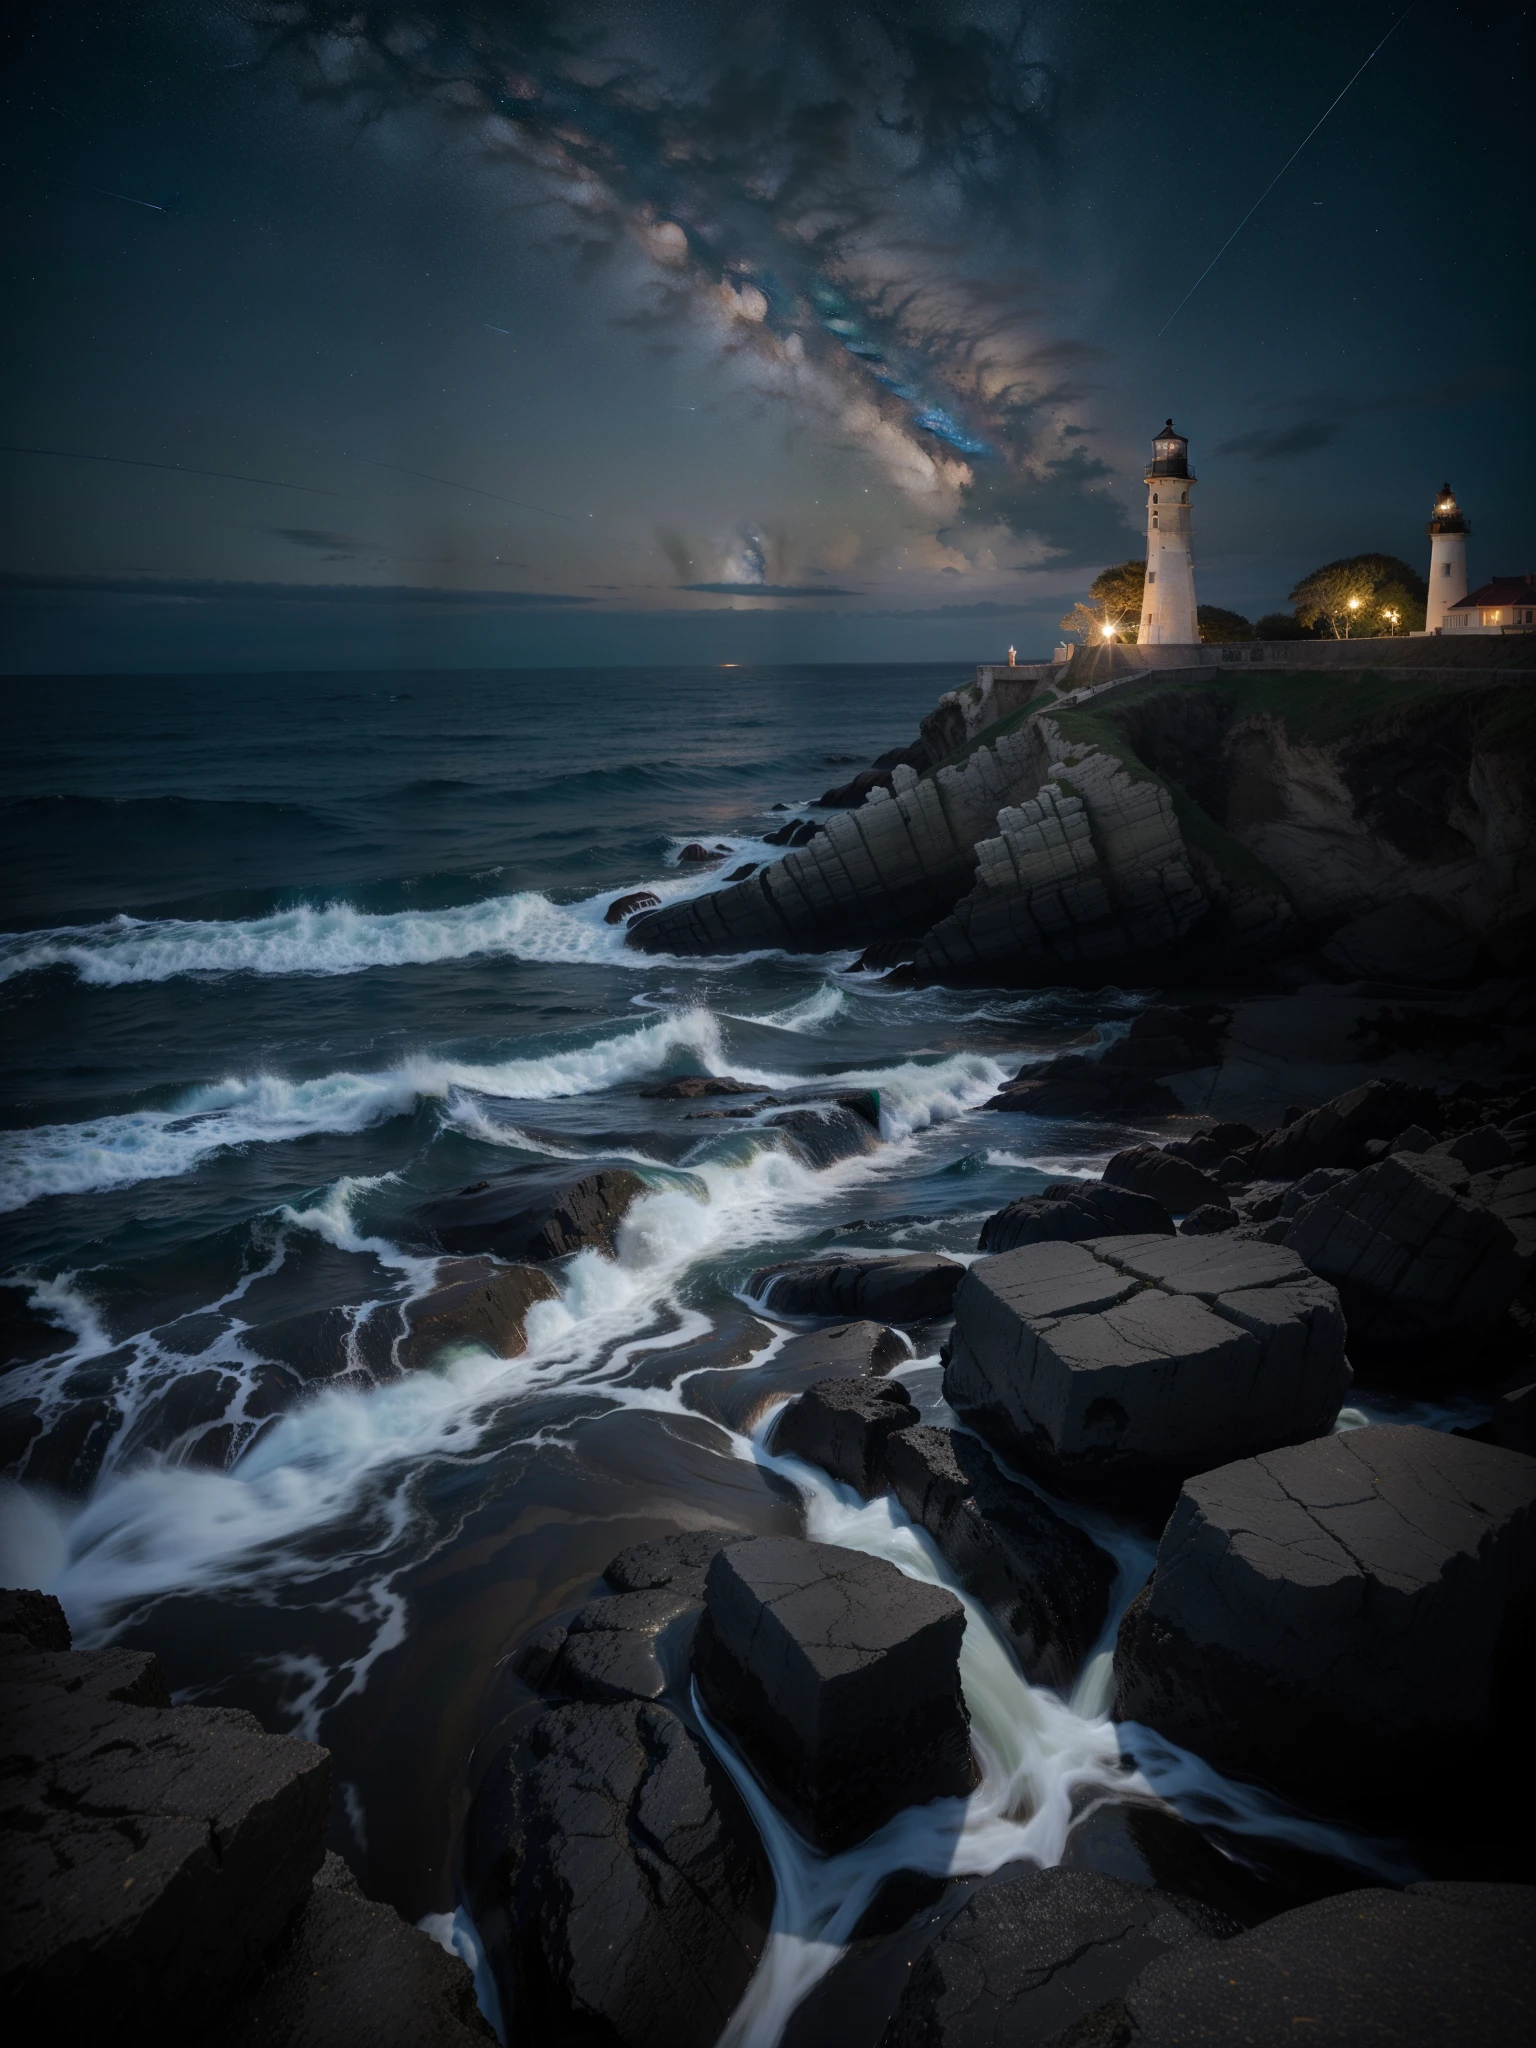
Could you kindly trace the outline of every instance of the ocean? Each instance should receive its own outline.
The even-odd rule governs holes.
[[[816,1248],[973,1252],[986,1215],[1057,1177],[1096,1174],[1127,1128],[996,1115],[981,1106],[1027,1059],[1125,1028],[1144,994],[887,991],[847,954],[683,961],[631,953],[603,913],[619,893],[699,891],[738,863],[776,857],[762,834],[915,729],[959,670],[918,666],[16,679],[5,682],[0,804],[6,886],[0,1004],[8,1082],[0,1154],[4,1316],[16,1332],[0,1413],[2,1580],[55,1590],[82,1645],[116,1640],[157,1650],[179,1700],[243,1707],[332,1749],[339,1800],[333,1840],[373,1894],[473,1951],[456,1899],[455,1844],[476,1775],[532,1702],[507,1660],[539,1623],[580,1603],[620,1547],[680,1527],[811,1533],[875,1549],[930,1577],[943,1568],[886,1502],[866,1506],[691,1406],[689,1375],[739,1362],[753,1268]],[[610,1258],[587,1250],[558,1269],[561,1299],[534,1310],[527,1353],[508,1361],[465,1346],[414,1372],[392,1371],[365,1340],[372,1319],[432,1284],[436,1260],[417,1213],[443,1192],[568,1161],[633,1165],[648,1183]],[[887,1867],[990,1868],[1020,1852],[1055,1861],[1082,1787],[1125,1782],[1101,1649],[1070,1702],[1028,1687],[974,1611],[965,1681],[988,1780],[966,1826],[886,1845]],[[646,1085],[704,1072],[786,1089],[824,1082],[880,1094],[881,1144],[819,1172],[762,1127],[644,1098]],[[1390,1861],[1145,1742],[1136,1763],[1161,1790],[1247,1837]],[[872,1862],[791,1883],[794,1843],[776,1843],[783,1933],[815,1937],[825,1970]],[[779,1944],[739,2038],[771,2042],[804,1988],[805,1952]],[[1151,1531],[1095,1524],[1120,1565],[1122,1606],[1151,1568]],[[926,1414],[944,1414],[936,1356],[899,1368]],[[722,851],[715,869],[677,863],[691,841]]]

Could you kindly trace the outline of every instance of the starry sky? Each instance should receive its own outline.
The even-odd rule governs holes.
[[[20,0],[4,33],[4,418],[0,422],[0,664],[8,673],[990,658],[1048,654],[1061,616],[1101,567],[1143,551],[1141,461],[1166,414],[1192,442],[1199,598],[1258,616],[1322,560],[1370,549],[1426,559],[1429,500],[1448,476],[1472,521],[1472,581],[1536,565],[1530,472],[1529,17],[1493,0],[1399,2],[860,0],[296,0],[94,5]],[[1371,60],[1191,297],[1188,290],[1365,59]]]

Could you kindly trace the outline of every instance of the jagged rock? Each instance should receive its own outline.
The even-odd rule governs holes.
[[[466,1254],[488,1252],[506,1260],[551,1259],[591,1246],[612,1253],[619,1226],[632,1203],[647,1191],[639,1175],[625,1168],[606,1168],[579,1177],[527,1174],[492,1183],[483,1182],[427,1205],[419,1214],[447,1251]]]
[[[1433,1133],[1417,1125],[1411,1125],[1390,1141],[1389,1150],[1395,1153],[1410,1153],[1417,1154],[1429,1151],[1436,1142]]]
[[[1174,1224],[1163,1204],[1152,1197],[1104,1182],[1060,1182],[1049,1184],[1041,1194],[1017,1199],[987,1219],[980,1234],[978,1250],[998,1254],[1033,1243],[1057,1241],[1079,1242],[1106,1235],[1174,1234]]]
[[[1174,1006],[1153,1004],[1136,1013],[1124,1035],[1109,1044],[1101,1057],[1104,1065],[1163,1076],[1218,1065],[1222,1057],[1222,1039],[1232,1011],[1212,1004]]]
[[[643,1099],[666,1100],[694,1100],[719,1096],[762,1095],[766,1092],[762,1087],[745,1083],[730,1077],[689,1075],[644,1087],[636,1092]]]
[[[1516,1154],[1510,1142],[1497,1128],[1485,1124],[1462,1134],[1433,1149],[1464,1166],[1471,1173],[1479,1173],[1514,1163]]]
[[[349,1871],[343,1883],[321,1872],[300,1918],[275,1953],[255,1990],[240,2001],[207,2038],[206,2048],[268,2048],[277,2041],[299,2048],[352,2048],[364,2041],[372,2048],[476,2048],[497,2039],[477,2008],[471,1971],[426,1934],[404,1922],[392,1907],[362,1897]]]
[[[591,1601],[571,1619],[538,1689],[598,1703],[632,1699],[658,1699],[667,1688],[667,1673],[657,1638],[687,1616],[696,1621],[700,1608],[699,1596],[676,1586],[614,1594]]]
[[[712,2048],[756,1967],[772,1908],[772,1879],[752,1821],[730,1778],[708,1747],[668,1710],[652,1703],[580,1704],[546,1709],[516,1747],[499,1753],[474,1797],[466,1829],[464,1882],[506,2012],[516,2014],[519,2034],[531,2040],[587,2042],[625,2048]]]
[[[1029,800],[997,809],[995,835],[978,837],[975,887],[927,932],[913,965],[914,979],[975,979],[990,972],[1017,984],[1102,977],[1109,964],[1163,954],[1191,931],[1210,910],[1210,898],[1192,873],[1169,791],[1159,780],[1133,774],[1107,754],[1095,751],[1070,761],[1059,759]],[[1041,721],[1047,744],[1055,727]]]
[[[486,1260],[444,1262],[433,1291],[411,1303],[406,1311],[407,1333],[398,1350],[401,1364],[422,1366],[451,1342],[475,1342],[503,1358],[519,1356],[526,1348],[526,1317],[537,1302],[558,1299],[560,1292],[548,1274],[531,1266],[497,1266]]]
[[[1286,1189],[1279,1199],[1277,1214],[1288,1222],[1329,1189],[1348,1181],[1352,1177],[1350,1168],[1319,1168],[1313,1170]]]
[[[1468,1171],[1439,1151],[1420,1155],[1392,1154],[1347,1179],[1330,1184],[1289,1219],[1284,1241],[1311,1269],[1338,1286],[1354,1341],[1415,1347],[1449,1332],[1490,1330],[1504,1318],[1519,1291],[1527,1266],[1509,1222],[1473,1193]]]
[[[1203,1204],[1186,1215],[1179,1227],[1179,1234],[1186,1237],[1214,1235],[1233,1231],[1238,1227],[1239,1219],[1232,1209],[1214,1204]]]
[[[830,1476],[868,1498],[882,1489],[882,1452],[889,1436],[918,1420],[918,1412],[904,1386],[894,1379],[860,1380],[841,1378],[818,1382],[786,1407],[775,1422],[771,1442],[776,1454],[799,1457],[826,1470]]]
[[[786,1538],[762,1538],[731,1546],[711,1562],[706,1587],[706,1614],[694,1641],[694,1670],[706,1705],[741,1745],[778,1804],[813,1845],[828,1851],[851,1846],[906,1806],[968,1794],[976,1781],[957,1663],[965,1611],[948,1591],[905,1577],[894,1565],[859,1552]]]
[[[34,1649],[45,1651],[68,1651],[72,1644],[71,1631],[62,1606],[55,1596],[31,1589],[0,1589],[0,1639],[13,1636]],[[0,1650],[14,1650],[19,1644],[0,1641]]]
[[[832,1378],[856,1379],[871,1374],[882,1374],[912,1355],[906,1342],[886,1324],[863,1320],[806,1332],[790,1338],[763,1366],[746,1371],[730,1369],[700,1371],[690,1376],[681,1389],[690,1406],[741,1433],[750,1435],[767,1412],[786,1396],[795,1397],[817,1382]]]
[[[0,1638],[0,1703],[6,1730],[0,1876],[6,1934],[0,1965],[0,1995],[17,2038],[84,2039],[104,2030],[132,2034],[155,2026],[191,2029],[206,2024],[262,1966],[264,1957],[304,1900],[320,1860],[330,1792],[328,1752],[293,1738],[267,1735],[248,1713],[165,1705],[166,1686],[153,1659],[127,1650],[80,1653],[32,1645],[58,1641],[57,1621],[40,1595],[20,1595],[8,1602],[8,1618],[21,1624]]]
[[[1025,1068],[982,1107],[989,1109],[1053,1118],[1083,1117],[1118,1118],[1172,1114],[1179,1106],[1176,1096],[1160,1083],[1141,1074],[1106,1070],[1098,1059],[1068,1053]]]
[[[944,1379],[945,1397],[1008,1457],[1053,1485],[1092,1495],[1166,1497],[1181,1478],[1242,1447],[1256,1449],[1315,1436],[1331,1426],[1350,1379],[1337,1294],[1284,1249],[1231,1238],[1188,1239],[1160,1237],[1103,1238],[1088,1244],[1037,1244],[977,1263],[956,1293],[955,1330]]]
[[[791,1262],[756,1270],[747,1285],[769,1312],[784,1315],[857,1316],[897,1323],[919,1323],[947,1315],[965,1269],[954,1261],[939,1255],[911,1253],[888,1259],[815,1259]]]
[[[1363,915],[1337,930],[1321,950],[1324,961],[1338,973],[1357,980],[1401,982],[1428,987],[1463,981],[1473,973],[1479,950],[1477,941],[1444,909],[1421,898],[1406,896]]]
[[[1205,1204],[1229,1208],[1230,1200],[1221,1183],[1181,1158],[1155,1145],[1136,1145],[1114,1155],[1103,1170],[1105,1183],[1150,1197],[1171,1215],[1183,1215]]]
[[[1406,1891],[1353,1890],[1286,1912],[1221,1944],[1188,1944],[1149,1964],[1105,2017],[1101,2041],[1131,2048],[1289,2048],[1300,2038],[1332,2048],[1445,2048],[1451,2043],[1492,2047],[1528,2036],[1536,2017],[1536,1889],[1528,1885],[1432,1882],[1411,1884]]]
[[[1115,1659],[1120,1718],[1145,1722],[1222,1770],[1262,1778],[1305,1804],[1355,1811],[1394,1827],[1476,1823],[1467,1808],[1459,1759],[1513,1739],[1528,1706],[1527,1638],[1536,1604],[1536,1460],[1419,1427],[1373,1426],[1231,1463],[1187,1481],[1160,1544],[1155,1576],[1122,1621]]]
[[[1004,1477],[982,1444],[970,1434],[917,1423],[887,1437],[884,1447],[884,1476],[892,1494],[914,1522],[926,1529],[968,1593],[987,1609],[1030,1681],[1064,1688],[1070,1684],[1104,1622],[1115,1566],[1081,1529],[1068,1522],[1035,1492]]]
[[[935,757],[927,745],[920,741],[914,745],[890,750],[878,757],[868,769],[861,770],[845,784],[830,789],[814,801],[817,808],[856,808],[864,803],[870,792],[877,787],[885,792],[891,789],[894,771],[898,767],[907,767],[920,774],[930,767]],[[940,750],[941,755],[953,750],[945,745]]]
[[[1434,1127],[1439,1121],[1439,1105],[1432,1091],[1395,1080],[1376,1079],[1355,1088],[1266,1135],[1251,1157],[1255,1178],[1296,1178],[1320,1166],[1357,1169],[1365,1164],[1365,1143],[1376,1138],[1390,1141],[1413,1125]]]
[[[1246,1172],[1245,1152],[1259,1143],[1261,1134],[1250,1126],[1237,1121],[1224,1121],[1194,1133],[1186,1139],[1167,1141],[1162,1148],[1165,1152],[1187,1160],[1202,1171],[1221,1177],[1223,1170],[1234,1165]]]
[[[661,900],[657,894],[648,890],[636,890],[615,899],[605,913],[605,923],[612,925],[623,921],[640,911],[658,906]]]
[[[617,1592],[628,1593],[667,1589],[702,1603],[708,1568],[717,1552],[731,1542],[742,1540],[736,1532],[704,1530],[683,1532],[625,1548],[607,1565],[604,1576]]]
[[[1186,1902],[1100,1873],[1015,1865],[978,1889],[921,1956],[881,2041],[881,2048],[1040,2048],[1077,2037],[1074,2030],[1100,2008],[1125,1993],[1145,1966],[1186,1950],[1223,1955],[1226,1949],[1207,1939],[1206,1917]]]

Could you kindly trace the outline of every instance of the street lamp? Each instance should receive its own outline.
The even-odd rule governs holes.
[[[1115,624],[1105,621],[1100,628],[1102,638],[1106,642],[1114,641],[1116,630]]]
[[[1400,613],[1395,609],[1388,608],[1383,610],[1383,617],[1388,624],[1389,630],[1389,635],[1395,635],[1396,629],[1400,619]]]
[[[1346,622],[1346,637],[1348,637],[1348,628],[1354,617],[1358,615],[1362,605],[1362,600],[1357,596],[1352,596],[1347,601],[1347,610],[1350,615],[1350,620]]]

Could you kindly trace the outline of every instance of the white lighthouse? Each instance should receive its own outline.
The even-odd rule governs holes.
[[[1470,528],[1447,481],[1436,499],[1433,514],[1427,525],[1431,548],[1425,627],[1426,633],[1433,634],[1444,630],[1447,610],[1463,601],[1467,594],[1466,542]]]
[[[1193,644],[1199,641],[1191,546],[1192,526],[1191,490],[1196,480],[1188,467],[1188,440],[1176,433],[1170,418],[1153,442],[1153,456],[1144,474],[1148,490],[1147,519],[1147,571],[1137,644]]]

